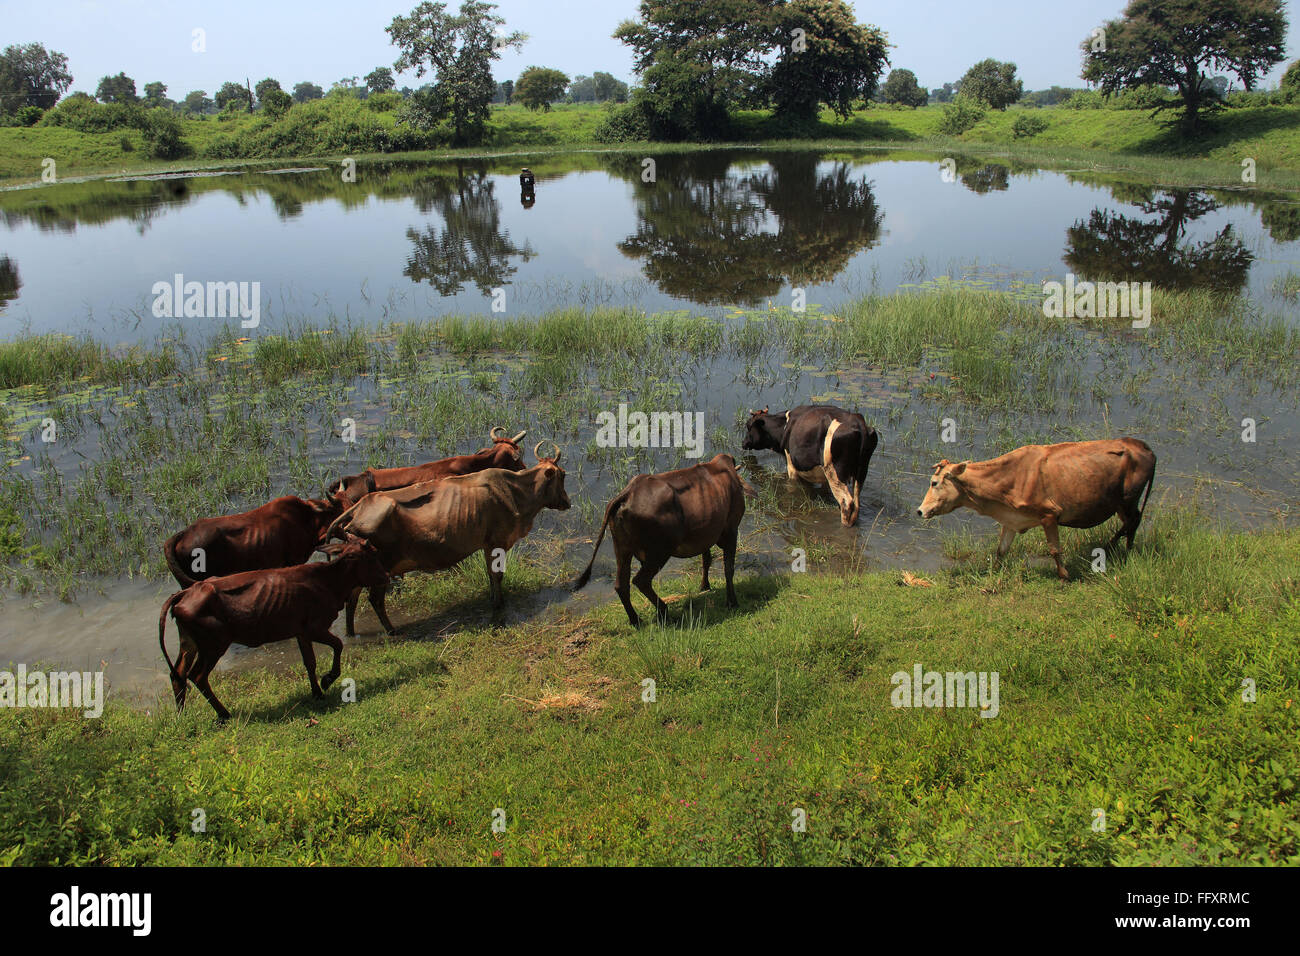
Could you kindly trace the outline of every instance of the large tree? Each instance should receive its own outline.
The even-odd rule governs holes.
[[[372,92],[386,92],[394,89],[396,85],[392,70],[385,66],[379,66],[363,78],[368,90]]]
[[[34,106],[44,109],[51,108],[71,85],[73,78],[67,69],[67,58],[64,54],[47,50],[40,42],[22,45],[9,45],[0,55],[0,114],[13,113],[25,106]]]
[[[303,81],[296,84],[293,89],[292,96],[294,102],[301,103],[323,98],[324,94],[322,87],[308,81]]]
[[[881,90],[881,96],[884,102],[914,107],[924,106],[928,101],[928,93],[919,86],[916,76],[912,71],[905,69],[896,69],[891,71]]]
[[[401,52],[393,67],[399,73],[413,69],[417,78],[432,72],[434,81],[430,88],[418,91],[412,98],[412,121],[427,126],[444,118],[450,119],[455,141],[462,144],[476,142],[481,138],[496,88],[490,66],[504,48],[521,46],[527,36],[517,32],[506,34],[502,30],[506,21],[493,13],[497,6],[480,0],[464,0],[457,14],[447,13],[447,4],[424,1],[408,15],[395,17],[386,29],[393,43]]]
[[[989,58],[973,65],[962,78],[959,85],[962,94],[978,100],[997,110],[1001,110],[1018,101],[1023,94],[1023,82],[1016,78],[1016,63],[1002,62]]]
[[[267,99],[267,95],[273,90],[282,90],[282,86],[278,80],[267,77],[254,86],[254,93],[258,104],[264,105]]]
[[[1107,97],[1121,90],[1147,86],[1175,87],[1182,101],[1181,121],[1186,132],[1198,129],[1204,112],[1217,106],[1218,98],[1202,78],[1208,71],[1235,74],[1247,90],[1251,90],[1263,74],[1283,60],[1287,23],[1282,0],[1130,0],[1121,18],[1109,21],[1082,42],[1084,79],[1097,84]]]
[[[187,112],[197,114],[209,113],[214,107],[213,101],[207,97],[206,92],[202,90],[190,91],[181,102],[182,109]]]
[[[888,60],[886,35],[874,26],[858,24],[851,8],[842,0],[791,0],[781,6],[779,17],[781,35],[786,38],[781,47],[780,58],[773,69],[766,85],[773,107],[778,114],[806,121],[815,118],[821,104],[825,104],[843,119],[847,119],[855,103],[872,95]]]
[[[135,81],[121,72],[115,76],[104,76],[99,82],[96,93],[96,98],[105,103],[134,103],[138,100]]]
[[[167,103],[166,96],[167,86],[158,80],[144,84],[144,105],[151,107],[160,107]]]
[[[612,100],[620,102],[626,100],[628,93],[628,88],[627,84],[619,80],[609,73],[601,71],[595,71],[591,77],[594,88],[595,99],[602,102]]]
[[[246,85],[233,81],[226,81],[215,95],[215,103],[218,110],[224,110],[231,105],[240,108],[251,109],[251,97]]]
[[[562,98],[569,83],[569,77],[559,70],[530,66],[522,72],[515,84],[513,98],[530,110],[550,111],[552,102]]]

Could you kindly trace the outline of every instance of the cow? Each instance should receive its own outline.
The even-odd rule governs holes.
[[[329,488],[328,494],[338,498],[344,511],[358,502],[367,494],[377,491],[393,490],[420,482],[474,473],[488,468],[502,468],[518,472],[525,467],[518,443],[526,434],[525,430],[510,438],[505,437],[504,429],[497,425],[489,432],[493,445],[470,455],[458,455],[414,466],[367,470],[359,474],[342,478]]]
[[[1131,549],[1154,479],[1156,457],[1146,442],[1130,437],[1116,439],[1024,446],[992,460],[953,463],[945,459],[935,464],[926,495],[916,513],[925,520],[964,506],[996,519],[1002,527],[996,553],[1000,559],[1006,555],[1016,535],[1040,525],[1044,530],[1061,581],[1068,578],[1059,547],[1059,527],[1090,528],[1101,524],[1116,514],[1123,522],[1107,546],[1114,547],[1122,535]]]
[[[591,560],[572,587],[576,591],[588,584],[594,563],[607,528],[612,532],[617,564],[615,589],[634,628],[641,623],[631,603],[629,581],[631,560],[634,555],[641,563],[636,576],[631,580],[655,607],[660,624],[667,619],[667,604],[653,591],[653,579],[670,558],[702,557],[702,591],[711,590],[708,578],[712,548],[717,544],[723,552],[727,607],[738,607],[733,580],[739,524],[745,512],[744,495],[757,496],[753,488],[739,476],[732,456],[721,452],[709,461],[691,467],[662,473],[636,475],[608,505]]]
[[[279,497],[253,510],[233,515],[201,519],[169,538],[163,546],[166,562],[181,587],[189,587],[199,580],[251,570],[292,566],[306,562],[323,538],[325,530],[344,510],[344,503],[330,494],[324,499],[305,499],[294,496]]]
[[[827,405],[807,405],[768,415],[768,408],[752,410],[746,425],[746,435],[742,447],[747,450],[768,449],[780,452],[785,458],[788,477],[812,484],[826,484],[840,507],[842,525],[852,527],[858,520],[861,489],[867,475],[870,459],[878,443],[877,431],[867,424],[862,415]]]
[[[561,452],[557,445],[553,458],[542,458],[537,455],[543,443],[539,441],[533,450],[538,464],[519,472],[491,468],[468,475],[422,482],[398,490],[373,492],[338,518],[327,531],[327,537],[356,536],[373,544],[378,549],[386,572],[395,577],[414,570],[433,571],[448,569],[476,551],[482,551],[486,562],[492,607],[499,610],[503,604],[503,555],[530,531],[537,515],[545,508],[566,511],[571,505],[564,487],[565,473],[559,466]],[[386,586],[369,587],[369,600],[388,634],[397,633],[385,610]],[[347,601],[346,632],[354,635],[354,614],[361,590],[357,587]]]
[[[231,716],[210,688],[208,675],[233,642],[252,647],[296,636],[313,695],[319,699],[339,676],[342,642],[329,629],[353,589],[360,586],[382,586],[388,579],[373,547],[356,539],[321,547],[333,560],[271,569],[256,570],[201,580],[167,598],[159,617],[159,644],[167,664],[178,710],[183,708],[189,680],[201,691],[223,722]],[[334,650],[331,670],[318,683],[312,642],[328,645]],[[174,664],[165,645],[166,619],[170,611],[180,633],[180,652]]]

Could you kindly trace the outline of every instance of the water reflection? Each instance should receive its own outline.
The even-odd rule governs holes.
[[[666,294],[704,304],[755,304],[778,293],[787,283],[800,286],[830,281],[843,271],[852,255],[878,242],[883,218],[867,179],[847,161],[821,162],[815,153],[774,154],[765,165],[750,168],[738,165],[731,154],[712,152],[661,161],[655,183],[642,184],[640,161],[626,160],[616,171],[639,186],[635,199],[639,222],[635,233],[618,246],[629,257],[644,259],[643,273]]]
[[[1194,190],[1161,190],[1134,186],[1114,188],[1116,198],[1138,208],[1142,218],[1100,208],[1093,209],[1086,223],[1079,220],[1067,230],[1066,264],[1076,273],[1093,279],[1127,281],[1136,279],[1171,289],[1204,288],[1235,292],[1244,286],[1254,257],[1228,223],[1212,238],[1198,242],[1184,241],[1188,224],[1220,208],[1220,202],[1207,193]]]
[[[18,291],[22,284],[19,275],[17,265],[8,255],[0,256],[0,309],[4,308],[8,303],[18,297]]]

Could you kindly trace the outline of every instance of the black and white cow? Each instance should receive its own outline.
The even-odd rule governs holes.
[[[840,507],[842,524],[850,527],[858,521],[860,491],[867,474],[870,459],[878,443],[877,431],[867,424],[862,415],[827,405],[798,406],[782,413],[769,414],[767,409],[752,411],[746,426],[746,436],[742,447],[747,450],[769,449],[785,455],[788,477],[812,484],[826,484]]]

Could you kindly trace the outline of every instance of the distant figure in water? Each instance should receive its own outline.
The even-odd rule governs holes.
[[[519,176],[521,191],[521,204],[526,209],[531,208],[535,203],[535,176],[529,168],[523,167]]]

